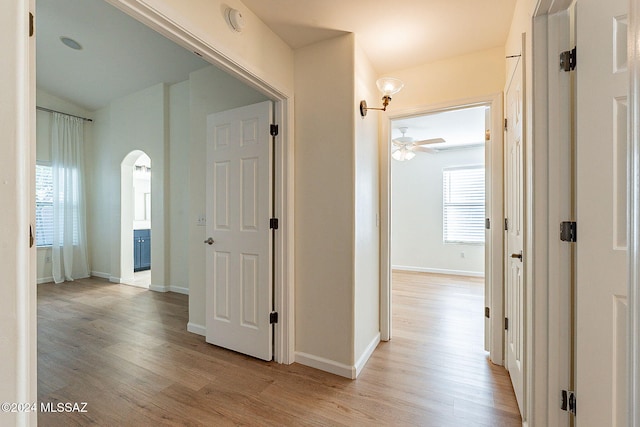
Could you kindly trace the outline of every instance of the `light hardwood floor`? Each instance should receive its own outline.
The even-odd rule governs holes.
[[[264,362],[206,344],[203,337],[186,332],[188,313],[187,296],[171,293],[162,294],[98,279],[89,279],[57,285],[38,285],[38,402],[87,402],[86,413],[38,413],[39,426],[175,426],[276,425],[357,426],[361,425],[472,426],[517,426],[521,423],[508,375],[502,367],[491,365],[482,349],[482,282],[477,279],[397,272],[394,276],[394,336],[390,342],[381,343],[357,380],[352,381],[297,364],[287,366]]]

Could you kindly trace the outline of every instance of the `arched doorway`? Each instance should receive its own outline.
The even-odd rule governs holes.
[[[151,158],[144,152],[140,150],[134,150],[125,157],[121,164],[121,237],[120,241],[121,247],[120,255],[121,275],[123,283],[148,288],[151,282]]]

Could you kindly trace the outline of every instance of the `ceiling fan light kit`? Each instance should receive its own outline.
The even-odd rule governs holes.
[[[390,77],[384,77],[376,80],[376,85],[383,95],[382,99],[383,103],[382,108],[378,108],[368,107],[366,101],[362,100],[360,103],[360,113],[362,117],[366,116],[368,110],[376,110],[385,111],[391,100],[391,96],[397,93],[404,87],[404,83],[400,80],[396,78]]]
[[[394,160],[400,161],[411,160],[416,156],[417,151],[430,153],[434,152],[432,148],[428,148],[425,146],[432,144],[439,144],[447,142],[442,138],[438,138],[416,141],[411,137],[405,135],[408,129],[407,127],[398,127],[403,136],[393,139],[392,140],[392,151],[391,155]]]

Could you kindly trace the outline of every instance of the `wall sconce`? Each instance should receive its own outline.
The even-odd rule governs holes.
[[[365,117],[367,113],[367,110],[375,110],[386,111],[386,108],[391,100],[391,95],[393,95],[400,91],[403,88],[404,84],[401,80],[395,78],[389,77],[384,77],[376,80],[376,85],[383,95],[382,99],[383,103],[383,108],[377,108],[367,107],[367,104],[365,100],[360,101],[360,113],[362,117]]]

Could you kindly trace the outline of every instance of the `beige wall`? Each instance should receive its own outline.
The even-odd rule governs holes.
[[[389,108],[390,114],[404,109],[428,106],[451,101],[460,100],[501,92],[504,86],[505,78],[505,51],[502,46],[492,49],[442,60],[407,69],[395,71],[389,74],[402,80],[405,84],[403,90],[394,96]]]
[[[354,101],[354,36],[350,34],[319,43],[297,50],[295,56],[296,77],[295,82],[295,216],[295,338],[296,360],[300,361],[302,357],[321,359],[333,364],[351,367],[353,355],[353,332],[354,234],[354,116],[356,109]]]
[[[355,149],[354,170],[355,184],[354,241],[355,255],[354,276],[354,354],[352,363],[356,366],[358,373],[379,341],[380,322],[379,318],[380,308],[380,240],[379,217],[379,167],[378,126],[379,114],[373,111],[364,118],[361,117],[357,106],[362,98],[371,103],[380,96],[375,83],[377,76],[368,58],[356,39],[355,52],[355,98],[351,103],[352,113],[355,117]]]

